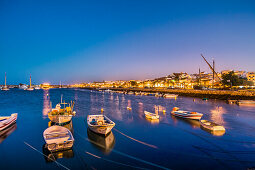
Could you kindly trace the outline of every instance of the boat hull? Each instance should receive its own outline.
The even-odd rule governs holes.
[[[54,115],[48,114],[48,118],[54,123],[60,125],[66,124],[70,123],[72,119],[72,115]]]
[[[170,113],[174,116],[181,117],[182,118],[196,120],[200,120],[203,115],[204,114],[187,114],[181,113],[174,111],[173,111]]]
[[[215,131],[213,132],[218,131],[223,131],[224,133],[225,129],[223,126],[222,126],[215,123],[209,121],[201,120],[200,123],[203,129],[204,128],[206,130],[211,131]],[[210,125],[205,124],[207,123],[210,123]]]
[[[7,117],[6,118],[8,119],[1,121],[0,122],[0,131],[5,129],[12,125],[12,124],[16,123],[17,118],[18,114],[16,113],[12,114],[11,116]]]
[[[105,135],[109,134],[114,126],[115,125],[105,125],[97,126],[99,125],[95,126],[92,126],[90,125],[88,126],[90,130],[96,133],[101,134],[107,136]]]
[[[155,114],[145,111],[144,110],[145,116],[147,119],[155,120],[159,119],[159,115]]]

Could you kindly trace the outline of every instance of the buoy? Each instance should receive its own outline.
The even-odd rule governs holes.
[[[127,107],[127,110],[131,110],[132,108],[131,107]]]
[[[166,110],[163,110],[163,113],[166,113]]]
[[[195,99],[193,99],[193,102],[195,102]]]
[[[101,108],[101,112],[104,112],[104,110],[105,109]]]

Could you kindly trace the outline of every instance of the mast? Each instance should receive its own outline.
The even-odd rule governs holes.
[[[217,74],[214,69],[207,61],[203,55],[201,54],[202,57],[208,65],[213,73],[214,73],[215,76],[216,74],[217,79],[220,80],[221,80]]]
[[[201,72],[199,67],[199,87],[201,84]]]
[[[213,82],[212,86],[214,89],[214,82],[215,76],[215,72],[213,72]],[[213,58],[213,70],[215,70],[215,62]]]

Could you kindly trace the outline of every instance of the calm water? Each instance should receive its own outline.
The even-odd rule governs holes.
[[[152,96],[141,96],[93,92],[81,89],[61,89],[39,90],[30,92],[17,89],[12,89],[8,92],[0,91],[0,115],[8,115],[15,112],[19,113],[17,124],[8,129],[8,131],[1,132],[0,141],[0,159],[1,169],[102,169],[221,169],[247,169],[255,166],[255,107],[240,107],[236,105],[228,105],[224,101],[214,100],[204,101],[186,97],[178,97],[177,100],[169,99],[156,98]],[[45,143],[42,135],[44,130],[48,127],[50,123],[47,115],[51,101],[54,107],[60,100],[61,93],[66,101],[75,100],[75,110],[77,114],[73,119],[71,124],[65,125],[72,130],[75,140],[73,149],[67,151],[55,153],[48,153],[43,149]],[[202,129],[197,121],[188,121],[170,116],[170,111],[175,105],[182,109],[187,110],[198,111],[204,113],[204,118],[224,125],[226,129],[226,133],[222,136],[216,136],[207,132]],[[95,114],[100,113],[101,108],[104,108],[104,114],[114,121],[116,125],[111,134],[105,138],[95,134],[87,130],[86,117],[89,114]],[[145,119],[143,111],[159,112],[160,120],[153,122]],[[128,105],[133,110],[127,110]],[[162,112],[166,109],[166,113]]]

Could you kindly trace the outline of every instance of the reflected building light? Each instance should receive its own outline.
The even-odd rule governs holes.
[[[50,103],[50,99],[49,90],[44,90],[43,93],[43,109],[42,113],[43,111],[43,116],[44,118],[47,117],[48,113],[51,109]]]
[[[155,113],[157,114],[162,113],[165,109],[166,111],[166,108],[160,105],[154,105]]]
[[[211,114],[211,120],[216,123],[224,125],[225,123],[224,119],[223,118],[223,114],[227,113],[226,112],[226,108],[225,110],[222,106],[216,106],[214,109],[210,110]]]

